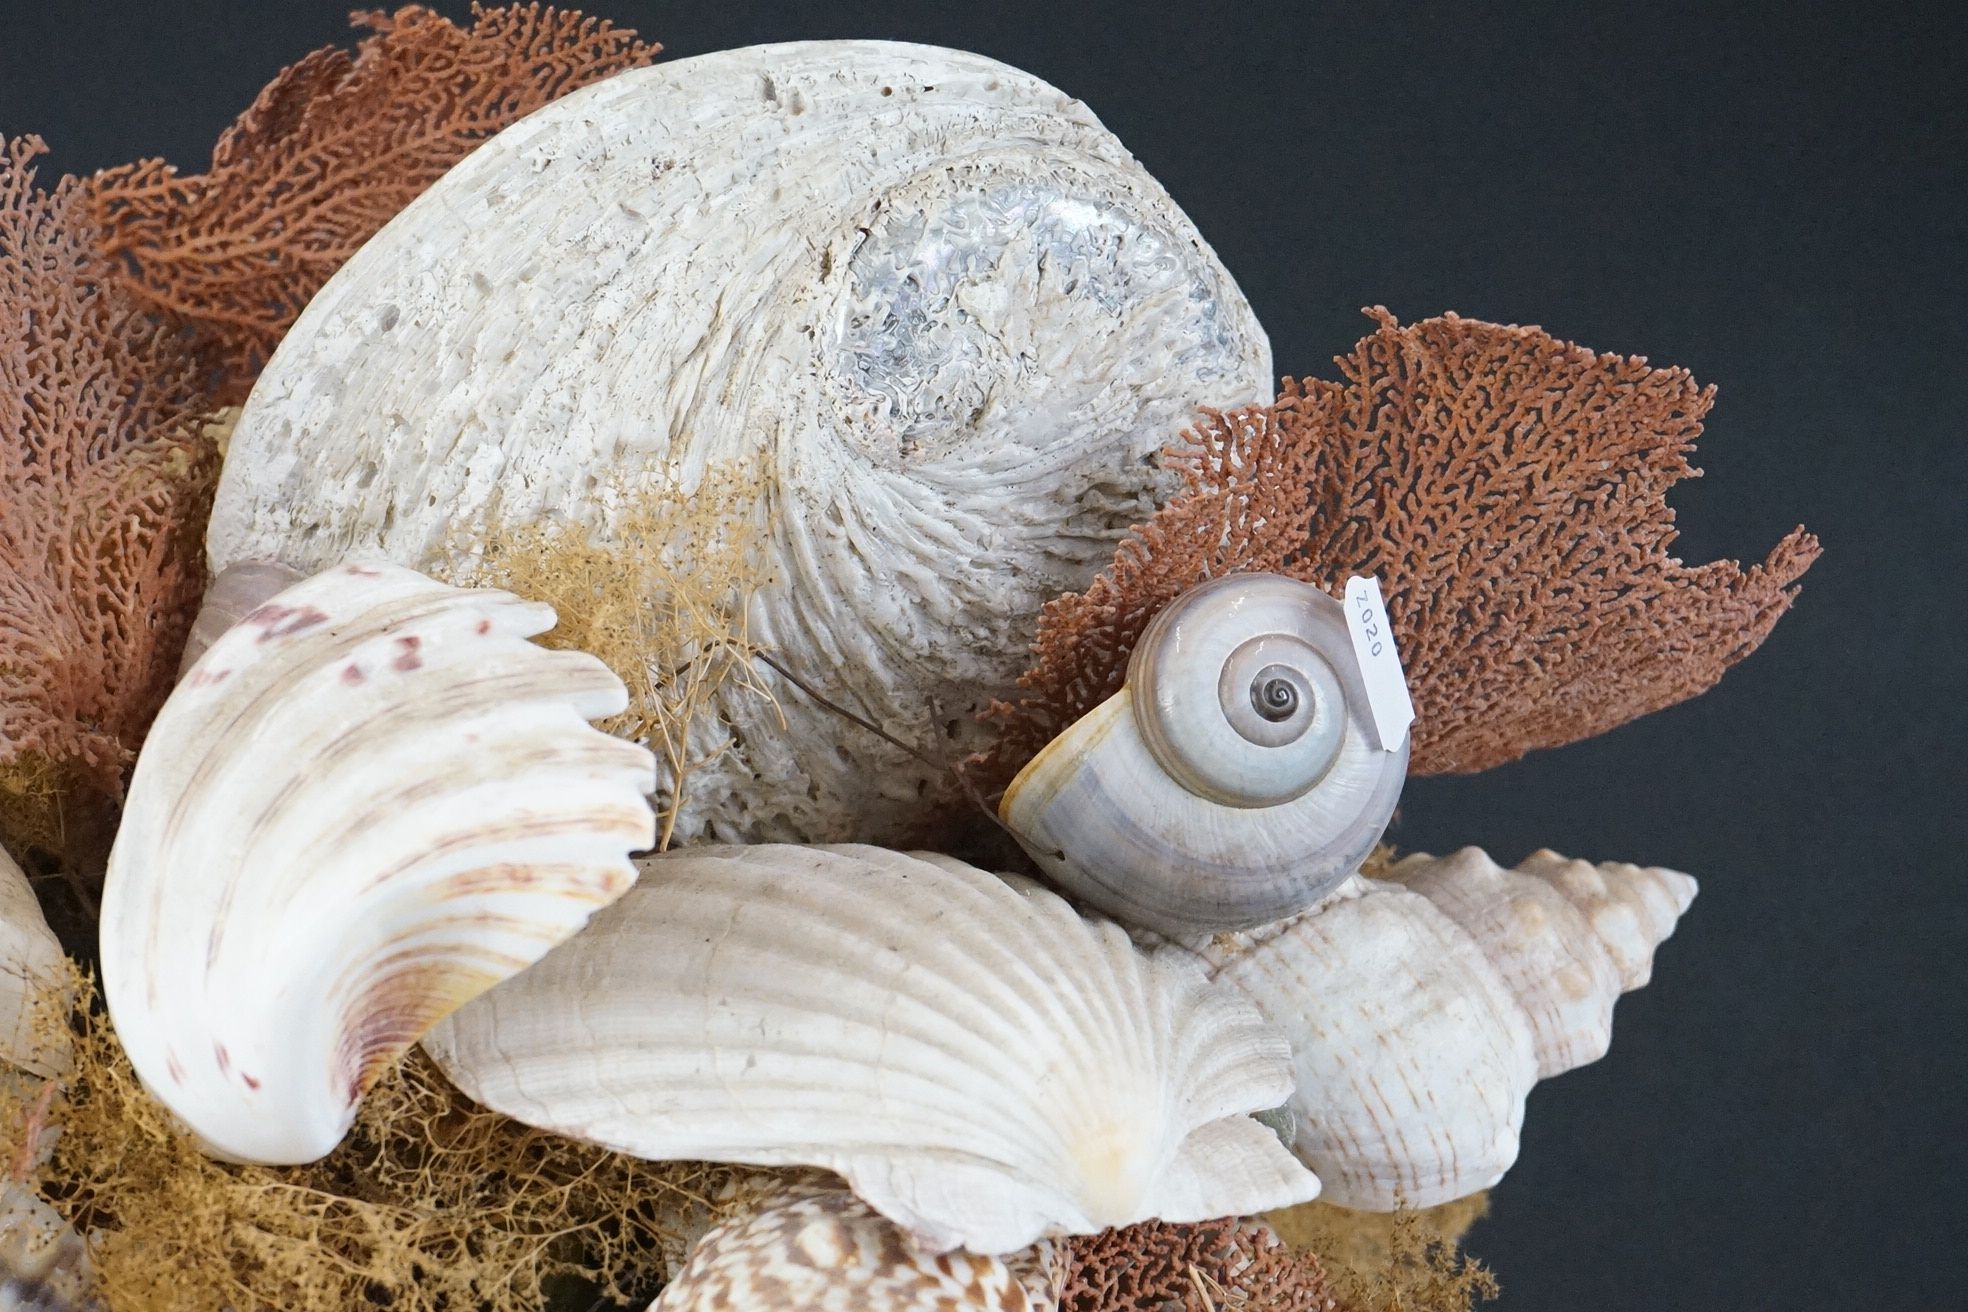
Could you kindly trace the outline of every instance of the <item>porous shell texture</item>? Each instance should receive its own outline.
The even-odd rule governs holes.
[[[1086,107],[1031,76],[979,56],[921,46],[847,40],[739,49],[629,72],[563,98],[490,140],[401,213],[316,295],[261,376],[232,439],[208,539],[214,566],[263,557],[309,570],[346,556],[431,567],[461,535],[468,544],[551,514],[607,540],[625,481],[686,492],[742,469],[757,491],[742,528],[763,540],[770,579],[752,598],[747,631],[808,684],[902,739],[961,758],[987,737],[972,716],[1013,687],[1044,601],[1086,583],[1174,483],[1159,459],[1202,403],[1239,404],[1270,396],[1270,348],[1246,301],[1186,217]],[[899,841],[954,792],[949,775],[854,727],[773,677],[781,711],[731,688],[698,730],[701,755],[727,749],[692,778],[677,839]]]
[[[1426,897],[1476,941],[1521,1006],[1531,1027],[1542,1079],[1604,1057],[1611,1043],[1614,1004],[1621,993],[1647,983],[1654,951],[1695,897],[1696,881],[1681,872],[1614,863],[1598,866],[1542,850],[1512,870],[1503,869],[1479,848],[1466,847],[1444,858],[1415,853],[1390,869],[1387,877]]]
[[[535,967],[461,1009],[428,1037],[426,1047],[467,1095],[516,1119],[640,1156],[821,1167],[841,1174],[861,1197],[932,1251],[1012,1252],[1052,1233],[1087,1233],[1146,1219],[1187,1220],[1253,1212],[1316,1194],[1318,1183],[1250,1113],[1283,1104],[1292,1084],[1286,1043],[1233,988],[1214,986],[1186,951],[1141,951],[1117,925],[1083,920],[1064,900],[1030,881],[1001,878],[954,860],[870,848],[762,846],[690,848],[645,860],[638,887]]]
[[[1060,1301],[1062,1256],[1050,1241],[1005,1257],[958,1252],[928,1253],[907,1233],[840,1186],[805,1182],[791,1186],[750,1213],[714,1229],[695,1246],[687,1261],[652,1306],[651,1312],[952,1312],[1055,1312]]]
[[[6,1078],[7,1067],[45,1078],[66,1072],[70,1062],[67,1032],[55,1023],[59,1017],[45,1013],[44,1000],[57,995],[69,977],[64,953],[46,921],[35,894],[20,866],[4,851],[0,849],[0,1078]]]
[[[456,1005],[534,961],[634,881],[628,853],[653,842],[653,757],[644,749],[599,732],[585,721],[621,710],[626,690],[595,658],[526,641],[554,624],[553,609],[497,591],[454,589],[397,566],[339,566],[279,593],[221,636],[191,668],[167,702],[141,754],[107,874],[100,927],[105,995],[116,1031],[145,1085],[219,1154],[284,1164],[321,1157],[343,1137],[361,1093],[383,1066]]]
[[[1354,877],[1317,909],[1272,927],[1195,943],[1222,981],[1238,986],[1291,1040],[1296,1074],[1294,1152],[1321,1177],[1326,1202],[1362,1210],[1429,1207],[1494,1185],[1516,1159],[1526,1097],[1536,1081],[1595,1059],[1607,1050],[1614,1000],[1646,980],[1654,950],[1694,896],[1694,880],[1676,872],[1613,864],[1599,866],[1542,853],[1509,872],[1472,847],[1445,859],[1417,856],[1394,867],[1395,883]]]
[[[96,1295],[87,1244],[49,1204],[24,1183],[10,1180],[0,1184],[0,1312],[104,1312]]]

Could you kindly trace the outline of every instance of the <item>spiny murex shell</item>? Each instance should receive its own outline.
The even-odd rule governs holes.
[[[158,716],[139,759],[108,870],[100,925],[105,993],[116,1031],[145,1085],[217,1152],[241,1159],[288,1164],[321,1157],[344,1135],[361,1092],[386,1063],[453,1007],[535,960],[628,886],[636,875],[626,853],[653,842],[651,754],[585,722],[621,710],[627,693],[597,659],[526,642],[555,623],[552,608],[498,591],[453,589],[396,566],[341,566],[284,590],[223,634],[191,667]]]
[[[1291,1040],[1296,1071],[1294,1151],[1321,1177],[1327,1202],[1368,1210],[1431,1206],[1493,1185],[1516,1159],[1525,1098],[1537,1080],[1594,1059],[1607,1049],[1613,1002],[1622,990],[1644,984],[1653,953],[1695,894],[1694,880],[1678,872],[1616,864],[1596,866],[1541,852],[1514,871],[1501,871],[1477,848],[1441,860],[1417,855],[1394,867],[1399,883],[1353,877],[1314,911],[1253,933],[1221,936],[1195,945],[1224,982],[1236,984]]]
[[[1180,950],[1144,953],[1114,924],[1085,922],[1064,900],[1029,881],[1005,880],[949,858],[867,848],[761,846],[688,848],[644,861],[639,886],[537,965],[457,1012],[427,1038],[426,1047],[467,1095],[512,1117],[639,1156],[823,1167],[841,1173],[860,1196],[935,1251],[1011,1252],[1051,1233],[1086,1233],[1151,1218],[1182,1221],[1262,1210],[1315,1195],[1318,1183],[1250,1113],[1282,1104],[1291,1088],[1286,1044],[1234,990],[1210,986],[1200,965]]]
[[[787,1186],[750,1213],[719,1226],[702,1238],[650,1310],[659,1312],[1057,1312],[1064,1272],[1063,1254],[1049,1241],[1005,1258],[964,1252],[937,1254],[924,1251],[911,1236],[837,1184],[802,1180]]]
[[[358,556],[430,568],[464,524],[488,533],[553,515],[606,536],[622,512],[609,484],[638,478],[688,493],[746,466],[758,494],[748,520],[774,577],[751,601],[749,631],[802,679],[908,742],[936,745],[954,761],[987,742],[973,714],[1012,690],[1043,602],[1086,583],[1173,484],[1158,458],[1204,404],[1237,405],[1271,396],[1270,348],[1246,301],[1186,217],[1086,107],[1027,74],[975,55],[920,46],[847,40],[739,49],[627,73],[557,101],[482,145],[371,240],[316,296],[260,377],[230,445],[208,539],[214,566],[260,557],[307,569]],[[918,830],[928,805],[953,796],[949,779],[770,678],[787,721],[755,694],[727,688],[693,746],[731,749],[693,776],[677,839],[894,840]]]

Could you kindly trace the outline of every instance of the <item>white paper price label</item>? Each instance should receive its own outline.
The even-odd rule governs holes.
[[[1356,576],[1348,578],[1344,591],[1344,604],[1349,634],[1366,690],[1371,716],[1382,750],[1396,752],[1405,740],[1415,714],[1377,578]]]

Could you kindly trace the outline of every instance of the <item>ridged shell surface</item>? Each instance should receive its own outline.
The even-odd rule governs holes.
[[[58,1076],[67,1070],[71,1059],[69,1037],[56,1012],[44,1012],[43,999],[57,998],[69,979],[64,952],[51,930],[24,872],[6,852],[0,850],[0,1078],[5,1078],[4,1068],[9,1066],[36,1076]]]
[[[1294,1152],[1321,1177],[1325,1202],[1366,1210],[1432,1206],[1495,1184],[1516,1159],[1526,1096],[1538,1077],[1531,1030],[1525,1015],[1475,941],[1425,898],[1407,889],[1355,876],[1315,911],[1250,934],[1220,935],[1199,947],[1223,980],[1240,988],[1291,1039],[1297,1084],[1290,1103],[1297,1122]]]
[[[1046,1242],[1011,1256],[927,1252],[907,1233],[840,1186],[801,1183],[766,1201],[754,1212],[714,1229],[695,1246],[685,1264],[651,1307],[656,1312],[1057,1312],[1064,1266],[1056,1246]]]
[[[805,681],[912,744],[936,743],[955,761],[987,741],[973,714],[1014,687],[1043,602],[1086,583],[1174,483],[1158,459],[1204,404],[1235,405],[1271,396],[1270,348],[1246,301],[1187,218],[1085,106],[1029,75],[977,55],[913,45],[847,40],[739,49],[629,72],[556,101],[482,145],[381,231],[317,295],[268,364],[233,435],[209,533],[214,566],[259,557],[310,569],[346,556],[430,567],[450,543],[551,515],[608,537],[624,480],[690,491],[743,470],[771,579],[752,599],[748,631]],[[949,779],[770,678],[786,720],[757,696],[728,690],[698,748],[731,747],[694,778],[677,839],[898,841],[953,792]]]
[[[105,995],[116,1031],[145,1085],[218,1154],[283,1164],[315,1159],[336,1146],[374,1074],[451,1008],[534,961],[627,887],[636,875],[627,853],[653,842],[651,755],[585,722],[622,709],[624,687],[592,656],[547,650],[526,640],[554,625],[552,608],[495,591],[454,589],[397,566],[342,566],[280,592],[219,637],[186,674],[158,716],[139,759],[108,869],[100,926]]]
[[[1319,1184],[1250,1113],[1283,1104],[1292,1083],[1286,1043],[1234,989],[1213,986],[1189,953],[1139,950],[1117,925],[1086,921],[1049,890],[960,864],[864,847],[761,846],[691,848],[646,860],[638,887],[539,964],[460,1010],[430,1035],[425,1046],[468,1096],[517,1119],[644,1157],[816,1166],[842,1174],[858,1195],[932,1251],[1014,1252],[1051,1233],[1086,1233],[1150,1218],[1181,1221],[1252,1212],[1314,1196]]]
[[[1656,946],[1668,936],[1696,893],[1695,880],[1679,872],[1614,863],[1597,866],[1543,850],[1513,870],[1503,869],[1479,848],[1467,847],[1442,859],[1419,853],[1402,859],[1388,877],[1427,898],[1476,940],[1523,1009],[1533,1031],[1542,1079],[1600,1059],[1610,1048],[1614,1005],[1622,992],[1646,983]]]

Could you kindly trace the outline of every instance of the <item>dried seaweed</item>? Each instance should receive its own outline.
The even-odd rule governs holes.
[[[556,607],[557,624],[540,642],[590,653],[608,665],[629,689],[629,708],[601,727],[652,748],[663,767],[658,783],[659,849],[667,849],[692,776],[732,747],[720,697],[731,691],[774,701],[755,661],[762,649],[748,627],[751,597],[773,579],[759,526],[758,471],[741,463],[712,474],[689,492],[671,484],[618,478],[596,489],[596,499],[613,507],[605,537],[576,522],[552,519],[485,533],[471,528],[449,543],[435,572],[461,586],[497,586]]]
[[[643,1162],[528,1128],[468,1103],[418,1054],[389,1071],[368,1095],[347,1141],[322,1163],[296,1168],[241,1167],[210,1160],[142,1088],[101,1012],[90,1012],[85,983],[83,1008],[74,1015],[77,1060],[53,1113],[62,1130],[39,1182],[44,1196],[83,1233],[95,1233],[92,1254],[104,1299],[117,1312],[163,1312],[230,1307],[240,1312],[339,1312],[372,1305],[404,1312],[518,1312],[543,1306],[547,1282],[578,1276],[612,1299],[645,1304],[681,1248],[680,1228],[698,1229],[746,1205],[749,1195],[728,1188],[731,1169],[700,1164]],[[0,1131],[16,1144],[37,1097],[34,1089],[0,1084]],[[70,1015],[51,999],[51,1015]]]
[[[1402,328],[1384,309],[1369,311],[1379,327],[1338,363],[1346,382],[1289,381],[1273,406],[1206,415],[1178,452],[1190,484],[1119,549],[1114,565],[1085,592],[1055,599],[1044,612],[1020,704],[994,706],[1002,742],[972,767],[981,780],[1000,787],[1035,749],[1119,687],[1135,640],[1158,607],[1187,586],[1235,570],[1281,570],[1338,594],[1349,574],[1378,575],[1403,655],[1417,711],[1411,769],[1418,775],[1475,771],[1596,734],[1704,691],[1766,638],[1820,547],[1801,527],[1783,538],[1763,564],[1745,571],[1731,560],[1690,567],[1668,553],[1677,533],[1664,497],[1675,482],[1698,473],[1687,460],[1714,396],[1685,371],[1566,345],[1534,327],[1499,326],[1448,315]]]
[[[1498,1294],[1497,1283],[1487,1269],[1459,1249],[1470,1227],[1488,1211],[1488,1195],[1480,1193],[1432,1208],[1384,1213],[1356,1211],[1316,1201],[1266,1216],[1281,1240],[1294,1250],[1318,1254],[1328,1273],[1330,1283],[1346,1312],[1463,1312]]]
[[[193,362],[181,345],[119,290],[91,226],[81,185],[68,178],[48,192],[36,187],[32,161],[44,148],[31,137],[0,144],[0,490],[0,808],[13,841],[53,847],[67,845],[76,791],[120,797],[123,771],[164,697],[203,584],[202,530],[218,463],[198,430],[203,401]]]
[[[222,402],[241,402],[264,360],[313,294],[364,241],[486,137],[571,90],[654,59],[661,47],[581,13],[531,4],[473,9],[474,23],[463,28],[421,6],[354,14],[354,22],[373,31],[354,55],[335,47],[316,51],[284,71],[220,139],[207,172],[187,175],[158,159],[104,171],[91,181],[88,193],[109,252],[122,262],[129,291],[144,305],[195,335],[202,359],[219,372]]]
[[[1264,1224],[1230,1218],[1182,1226],[1154,1221],[1067,1240],[1067,1277],[1058,1312],[1333,1312],[1341,1306],[1317,1258],[1290,1251]]]

